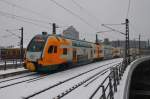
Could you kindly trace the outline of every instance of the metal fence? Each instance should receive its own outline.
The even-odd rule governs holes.
[[[4,60],[0,60],[0,70],[14,69],[22,67],[22,61],[19,59],[6,59]]]
[[[89,99],[93,99],[96,94],[99,94],[100,95],[99,99],[114,99],[114,93],[117,92],[117,87],[119,84],[122,76],[125,70],[126,66],[124,64],[124,60],[123,62],[114,67],[113,66],[110,73],[103,81],[93,93],[90,97]]]

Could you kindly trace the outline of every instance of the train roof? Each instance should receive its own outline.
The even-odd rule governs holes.
[[[49,36],[62,37],[60,38],[70,39],[71,40],[84,42],[89,43],[96,44],[96,43],[83,40],[80,40],[69,38],[63,36],[58,34],[52,35],[54,34],[41,35],[43,34],[39,34],[35,36],[42,36],[46,38],[50,37]]]

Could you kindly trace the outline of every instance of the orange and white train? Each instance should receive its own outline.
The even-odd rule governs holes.
[[[101,44],[93,43],[82,40],[77,40],[65,38],[61,36],[55,35],[51,35],[43,34],[45,35],[40,34],[42,35],[36,35],[30,42],[27,48],[25,56],[24,67],[31,71],[42,72],[48,72],[54,70],[60,69],[61,68],[65,68],[71,66],[75,66],[79,64],[84,64],[89,63],[96,60],[101,60],[105,57],[104,56],[102,49],[102,45]]]

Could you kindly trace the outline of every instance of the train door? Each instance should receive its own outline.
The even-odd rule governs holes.
[[[100,47],[97,47],[97,56],[95,57],[100,58]]]
[[[76,53],[77,55],[76,49],[73,49],[73,64],[77,63],[77,56]]]

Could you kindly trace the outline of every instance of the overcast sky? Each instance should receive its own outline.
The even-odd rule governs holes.
[[[17,46],[19,41],[19,38],[14,35],[5,31],[7,29],[11,30],[14,34],[19,35],[20,35],[20,31],[15,29],[18,29],[22,27],[24,27],[24,44],[27,45],[30,40],[34,35],[39,34],[43,31],[48,31],[46,32],[51,33],[51,23],[55,22],[57,25],[61,27],[62,28],[57,29],[57,33],[60,34],[64,28],[65,30],[67,25],[68,26],[73,25],[80,33],[80,37],[81,39],[85,38],[86,40],[94,42],[95,40],[95,34],[97,33],[95,32],[109,30],[101,26],[101,24],[119,24],[124,23],[127,15],[127,12],[129,1],[130,0],[0,0],[0,46],[4,46],[13,45]],[[141,38],[142,40],[146,40],[150,39],[150,20],[149,22],[150,14],[150,0],[131,0],[131,3],[128,17],[130,22],[130,39],[137,39],[139,34],[141,33],[142,37]],[[114,32],[107,32],[99,34],[99,39],[109,38],[111,40],[124,40],[124,36],[118,33]],[[125,27],[124,25],[120,26],[110,26],[112,27],[123,32],[125,32]],[[60,7],[61,4],[65,9],[69,10],[67,11]],[[54,1],[55,1],[59,4],[54,3]]]

